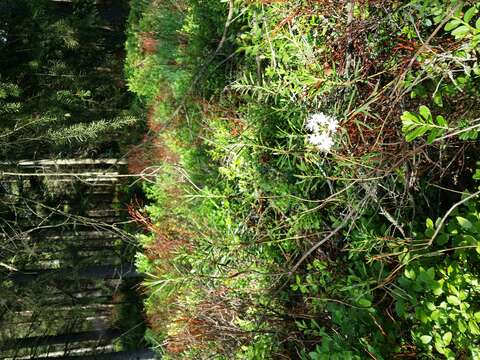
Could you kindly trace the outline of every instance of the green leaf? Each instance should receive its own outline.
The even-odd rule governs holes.
[[[448,124],[443,116],[437,116],[436,121],[439,126],[434,124],[431,112],[429,108],[423,105],[422,104],[419,108],[420,117],[407,111],[403,113],[401,117],[402,121],[402,130],[404,133],[406,141],[410,142],[419,137],[430,131],[427,141],[428,143],[432,143],[436,139],[443,134],[446,129],[448,129]]]
[[[449,295],[451,296],[447,296],[447,302],[452,305],[457,306],[459,306],[461,303],[460,299],[457,297],[453,295]]]
[[[422,104],[419,108],[419,112],[422,117],[428,122],[431,122],[432,116],[429,108],[423,105]]]
[[[450,332],[446,332],[443,336],[442,338],[445,345],[446,346],[448,346],[450,343],[452,339],[452,333]]]
[[[466,246],[467,245],[477,245],[478,242],[476,238],[470,235],[463,235],[463,240]]]
[[[476,22],[475,26],[477,30],[480,30],[480,18],[478,18]]]
[[[470,320],[468,323],[469,328],[471,333],[475,335],[480,335],[480,329],[476,321],[474,320]]]
[[[413,123],[414,124],[418,124],[419,122],[419,121],[418,117],[414,114],[408,111],[406,111],[402,114],[401,119],[403,123],[405,123],[409,124]]]
[[[436,120],[437,124],[446,128],[448,128],[448,124],[446,120],[443,116],[440,115],[436,117]]]
[[[480,169],[476,169],[476,171],[474,175],[473,174],[473,179],[476,180],[480,180]]]
[[[452,31],[452,35],[458,40],[464,38],[470,32],[470,28],[468,26],[464,25],[460,26]]]
[[[434,267],[431,267],[427,269],[426,273],[428,277],[429,280],[433,281],[435,277],[435,271]]]
[[[467,219],[464,218],[460,216],[457,216],[456,219],[459,224],[463,229],[470,230],[473,228],[473,224]]]
[[[443,245],[447,243],[449,240],[449,234],[445,233],[441,233],[443,234],[438,235],[436,239],[436,243],[439,245]]]
[[[456,11],[454,13],[454,17],[459,18],[463,17],[462,16],[463,10],[463,6],[459,6],[461,7],[458,7]]]
[[[430,343],[432,339],[432,336],[428,335],[422,335],[420,338],[421,342],[425,345]]]
[[[458,297],[459,296],[460,296],[458,289],[452,284],[447,284],[447,287],[450,293],[451,293]]]
[[[438,337],[435,341],[434,346],[437,351],[441,354],[443,354],[445,353],[445,349],[443,345],[443,341],[439,338]]]
[[[420,126],[410,132],[405,136],[406,141],[409,142],[410,142],[426,133],[427,132],[429,128],[426,126]]]
[[[435,139],[436,139],[442,135],[443,129],[433,128],[435,129],[431,129],[431,131],[429,135],[428,134],[427,143],[429,144],[433,143]]]
[[[361,307],[363,307],[367,308],[371,307],[371,301],[365,298],[363,298],[359,300],[358,303]]]
[[[469,23],[469,22],[478,11],[476,7],[474,6],[470,8],[469,8],[465,13],[463,18],[465,23]]]
[[[462,23],[460,20],[454,19],[450,21],[444,26],[445,31],[449,31],[449,32],[456,28],[458,26]]]
[[[426,228],[431,229],[435,228],[434,227],[434,224],[432,219],[428,218],[427,217],[426,224]]]
[[[475,35],[473,35],[472,40],[471,42],[470,40],[470,48],[472,49],[476,49],[480,43],[480,31],[477,31]],[[476,72],[476,70],[474,66],[473,71],[475,74]],[[467,75],[470,76],[470,74]],[[465,73],[467,73],[466,71]]]
[[[475,62],[472,68],[472,72],[473,71],[475,75],[480,75],[480,67],[477,62]]]
[[[413,280],[415,279],[416,275],[415,271],[412,269],[413,270],[405,269],[404,273],[407,278]]]
[[[439,296],[443,294],[443,280],[438,280],[440,281],[435,281],[434,285],[432,287],[433,291],[432,291],[435,296]]]
[[[439,310],[435,310],[431,313],[430,317],[432,320],[437,321],[440,319],[441,313]]]
[[[415,311],[416,316],[419,320],[420,318],[421,323],[426,324],[431,320],[431,319],[424,309],[423,307],[417,307]]]
[[[447,360],[454,360],[456,359],[456,355],[455,354],[451,349],[447,348],[445,348],[444,356],[445,356]]]
[[[425,237],[430,238],[432,237],[435,232],[436,231],[432,228],[427,228],[424,233]]]
[[[433,102],[436,103],[434,104],[440,107],[443,107],[443,100],[442,96],[438,91],[433,98]]]

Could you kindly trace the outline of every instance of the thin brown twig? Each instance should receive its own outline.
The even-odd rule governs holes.
[[[301,258],[296,262],[289,272],[289,275],[293,275],[300,265],[317,249],[323,244],[329,240],[339,232],[348,222],[353,216],[354,212],[353,208],[346,217],[345,216],[341,223],[325,237],[314,245],[307,251],[303,254]]]

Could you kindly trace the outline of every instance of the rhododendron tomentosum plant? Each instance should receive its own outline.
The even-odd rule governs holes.
[[[338,122],[334,117],[326,115],[322,113],[316,113],[309,116],[305,124],[305,129],[312,133],[307,136],[308,142],[313,145],[322,152],[328,153],[331,149],[334,144],[333,135],[337,132]]]

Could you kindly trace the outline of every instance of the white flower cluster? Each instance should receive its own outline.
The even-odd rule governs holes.
[[[306,130],[311,131],[307,138],[310,143],[315,146],[321,151],[327,153],[330,151],[334,143],[333,136],[336,132],[338,125],[338,121],[333,117],[326,115],[322,113],[316,113],[309,116],[306,121],[305,126]]]

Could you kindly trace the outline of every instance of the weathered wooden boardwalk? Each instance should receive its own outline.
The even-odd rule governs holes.
[[[123,292],[126,286],[130,288],[138,283],[139,277],[131,263],[134,240],[124,229],[127,217],[123,210],[121,188],[126,185],[126,163],[113,159],[70,159],[26,161],[0,164],[0,359],[154,359],[152,352],[144,349],[145,345],[140,343],[140,350],[126,351],[122,345],[122,338],[129,335],[118,321],[119,308],[126,302]]]

